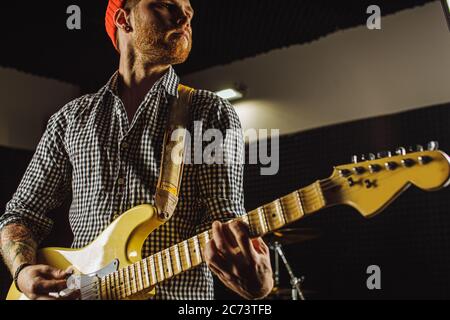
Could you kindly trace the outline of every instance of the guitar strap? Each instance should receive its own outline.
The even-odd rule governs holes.
[[[160,173],[156,189],[155,204],[159,219],[166,223],[171,218],[176,208],[178,202],[183,170],[186,145],[186,140],[187,124],[189,123],[190,115],[189,108],[192,102],[193,94],[196,90],[180,84],[178,88],[178,92],[179,98],[173,97],[169,97],[169,117],[165,132],[160,171]]]

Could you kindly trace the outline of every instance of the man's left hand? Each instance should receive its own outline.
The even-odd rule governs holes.
[[[205,259],[208,266],[226,286],[246,299],[260,299],[265,297],[273,290],[273,279],[269,249],[261,238],[251,239],[249,233],[248,226],[240,221],[236,220],[229,223],[221,223],[217,221],[213,223],[212,228],[213,238],[207,243],[205,253]]]

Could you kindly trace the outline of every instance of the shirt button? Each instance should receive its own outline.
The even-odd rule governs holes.
[[[120,214],[116,213],[113,215],[113,221],[118,219],[120,216]]]
[[[118,182],[119,185],[124,185],[125,183],[125,182],[124,178],[119,178],[117,182]]]

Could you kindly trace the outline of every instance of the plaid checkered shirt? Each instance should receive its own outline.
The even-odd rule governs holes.
[[[168,95],[178,96],[179,79],[172,67],[166,74],[148,92],[130,124],[123,104],[117,94],[118,72],[113,75],[107,84],[96,93],[83,96],[69,103],[51,117],[41,140],[16,192],[6,206],[6,211],[0,219],[0,229],[11,223],[22,223],[30,228],[39,243],[52,229],[52,221],[45,213],[61,205],[67,196],[72,192],[72,201],[68,217],[74,236],[72,248],[80,248],[92,242],[118,215],[135,206],[146,203],[154,204],[154,197],[159,174],[164,131],[168,117]],[[179,203],[172,219],[152,233],[145,243],[142,252],[143,258],[209,229],[214,220],[225,221],[245,213],[243,202],[243,138],[239,119],[231,104],[206,90],[196,90],[191,107],[191,120],[188,130],[193,134],[195,121],[201,124],[201,130],[194,140],[208,129],[219,129],[225,138],[220,146],[227,158],[236,161],[232,164],[185,164]],[[206,265],[202,265],[179,275],[157,287],[156,299],[214,299],[212,275]],[[188,157],[193,155],[193,148],[188,149]]]

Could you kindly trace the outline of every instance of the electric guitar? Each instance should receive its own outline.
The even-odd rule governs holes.
[[[204,262],[203,252],[205,245],[211,237],[211,231],[206,231],[169,248],[143,259],[141,255],[141,249],[148,235],[163,224],[153,206],[149,205],[140,205],[126,212],[109,225],[97,239],[83,249],[45,248],[38,251],[38,262],[64,270],[70,266],[74,267],[75,273],[67,279],[68,290],[79,290],[81,300],[102,300],[147,299],[155,294],[154,286],[199,265]],[[410,186],[414,185],[426,191],[440,190],[450,184],[450,157],[437,149],[437,144],[431,144],[430,150],[407,153],[404,148],[399,148],[394,156],[389,153],[377,157],[371,154],[368,158],[360,161],[355,157],[353,163],[335,167],[333,173],[328,179],[320,180],[307,187],[295,191],[270,203],[260,207],[239,218],[248,225],[252,237],[259,237],[276,230],[327,207],[344,204],[354,207],[362,216],[369,218],[380,212]],[[25,295],[19,292],[13,283],[7,296],[8,300],[28,299]]]

